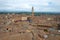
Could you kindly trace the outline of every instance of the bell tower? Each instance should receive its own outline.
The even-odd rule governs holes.
[[[34,7],[32,7],[32,18],[34,15]]]

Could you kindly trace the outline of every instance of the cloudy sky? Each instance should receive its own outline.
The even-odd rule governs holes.
[[[31,11],[32,5],[34,8],[35,12],[60,12],[60,0],[0,0],[0,11]]]

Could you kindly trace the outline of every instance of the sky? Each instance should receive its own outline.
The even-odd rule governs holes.
[[[23,11],[31,11],[32,5],[34,7],[34,11],[37,12],[60,12],[60,0],[0,0],[0,11],[20,11],[18,12]]]

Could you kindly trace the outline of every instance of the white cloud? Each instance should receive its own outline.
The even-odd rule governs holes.
[[[1,5],[0,6],[0,10],[6,10],[4,9],[9,10],[20,10],[20,9],[24,11],[25,10],[31,10],[31,7],[34,6],[35,7],[35,11],[59,11],[60,9],[60,0],[0,0],[0,4],[3,4]],[[58,8],[57,9],[57,7],[58,7]]]

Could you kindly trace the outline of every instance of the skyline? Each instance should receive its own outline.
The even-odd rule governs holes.
[[[0,0],[0,11],[19,11],[17,12],[22,11],[24,11],[31,12],[32,6],[34,7],[34,11],[37,12],[60,12],[60,0]]]

